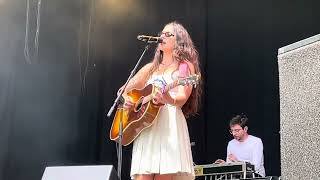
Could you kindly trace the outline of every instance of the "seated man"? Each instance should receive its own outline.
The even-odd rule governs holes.
[[[239,161],[248,162],[254,165],[255,169],[255,172],[264,177],[265,175],[264,163],[263,148],[263,144],[260,138],[253,136],[248,134],[248,125],[247,127],[248,119],[246,116],[242,115],[242,116],[238,115],[233,117],[229,123],[230,131],[234,138],[233,140],[229,141],[227,148],[227,157],[226,159],[227,163],[231,162],[235,162]],[[224,160],[219,159],[214,163],[225,163]]]

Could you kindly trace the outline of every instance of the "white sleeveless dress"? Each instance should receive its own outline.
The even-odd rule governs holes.
[[[167,104],[160,108],[159,113],[152,126],[142,131],[140,135],[134,141],[132,153],[131,176],[132,180],[138,174],[177,174],[174,178],[174,180],[194,180],[194,172],[192,155],[188,129],[186,120],[180,107],[178,107]],[[164,84],[170,84],[173,80],[170,72],[164,74],[152,76],[148,81],[148,84],[152,83],[158,86]],[[170,95],[175,96],[177,89],[177,87],[169,91]]]

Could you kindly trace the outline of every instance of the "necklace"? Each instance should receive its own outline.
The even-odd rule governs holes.
[[[160,65],[163,65],[158,67],[158,72],[159,72],[163,75],[164,74],[168,71],[172,70],[172,66],[175,66],[176,65],[175,61],[173,61],[169,64],[166,64],[160,63]]]
[[[166,67],[169,67],[175,64],[175,62],[173,60],[172,62],[167,64],[161,63],[160,64]]]

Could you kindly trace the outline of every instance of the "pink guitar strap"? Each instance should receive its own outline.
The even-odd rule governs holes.
[[[181,62],[179,65],[179,78],[183,78],[188,76],[190,73],[190,69],[187,63],[185,62]]]

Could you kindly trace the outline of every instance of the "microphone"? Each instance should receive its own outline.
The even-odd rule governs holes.
[[[163,42],[162,38],[158,37],[143,35],[138,35],[137,38],[138,40],[143,41],[147,43],[161,43]]]

